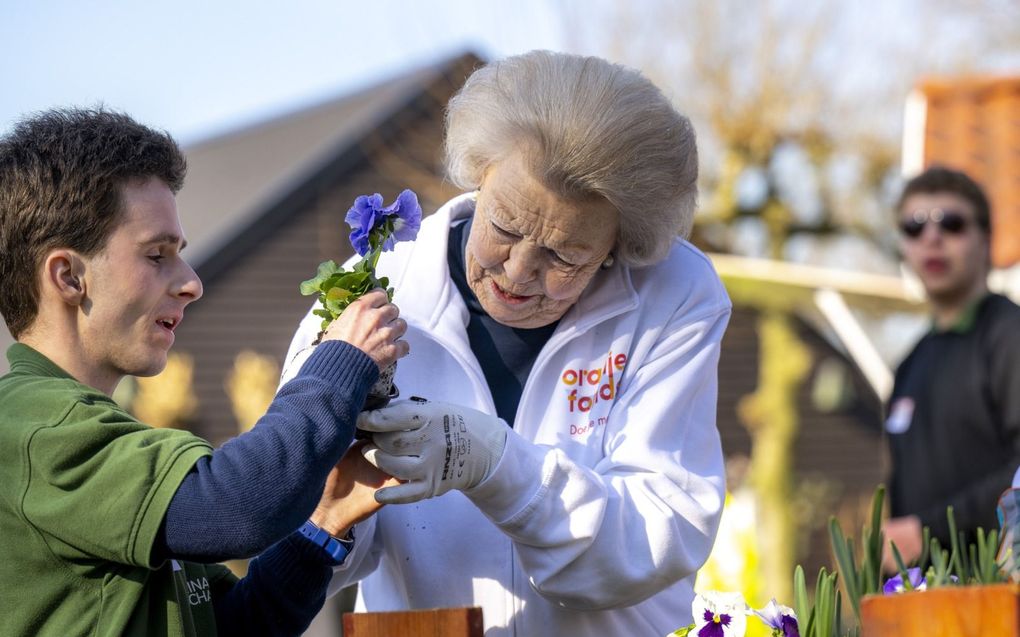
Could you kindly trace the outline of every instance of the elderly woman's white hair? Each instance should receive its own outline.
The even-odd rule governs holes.
[[[446,164],[452,182],[467,190],[477,189],[488,166],[513,152],[525,152],[536,177],[548,188],[569,199],[599,196],[609,201],[620,212],[620,234],[614,252],[618,261],[631,266],[651,265],[665,257],[675,236],[689,236],[696,206],[698,162],[694,130],[688,119],[675,110],[659,89],[637,71],[597,58],[544,51],[534,51],[489,64],[475,71],[449,105],[446,120]]]

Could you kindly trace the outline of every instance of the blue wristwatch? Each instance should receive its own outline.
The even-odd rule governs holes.
[[[336,566],[343,563],[352,548],[354,543],[353,528],[349,534],[350,538],[342,540],[334,537],[311,521],[307,520],[297,531],[312,542],[323,549],[330,557]]]

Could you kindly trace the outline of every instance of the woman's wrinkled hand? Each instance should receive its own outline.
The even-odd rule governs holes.
[[[385,291],[377,289],[366,294],[346,308],[341,315],[328,326],[322,338],[323,342],[330,340],[342,340],[360,349],[377,363],[380,369],[384,369],[409,352],[409,344],[400,338],[406,333],[407,323],[399,317],[399,307],[389,302]]]

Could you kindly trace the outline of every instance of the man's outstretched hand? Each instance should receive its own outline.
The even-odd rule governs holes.
[[[328,474],[320,502],[311,517],[311,521],[334,537],[341,538],[345,536],[353,525],[365,519],[384,505],[374,497],[378,488],[398,485],[399,481],[376,468],[365,459],[362,452],[365,442],[356,442]]]

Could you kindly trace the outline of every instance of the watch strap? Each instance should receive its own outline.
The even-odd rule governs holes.
[[[353,533],[349,533],[352,537],[342,540],[334,537],[326,531],[318,526],[309,519],[298,530],[299,533],[313,543],[322,548],[331,559],[335,565],[339,565],[343,563],[353,546]]]

